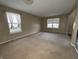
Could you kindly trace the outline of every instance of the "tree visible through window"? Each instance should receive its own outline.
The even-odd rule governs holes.
[[[14,33],[21,32],[21,19],[20,14],[10,12],[6,12],[8,24],[9,26],[10,33]]]
[[[48,19],[47,22],[47,28],[53,28],[58,29],[59,27],[59,22],[60,18],[54,18],[52,19]]]

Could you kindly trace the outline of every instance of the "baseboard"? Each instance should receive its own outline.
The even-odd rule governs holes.
[[[24,38],[25,37],[31,36],[31,35],[39,33],[40,32],[34,32],[36,33],[25,34],[12,39],[5,41],[0,43],[0,45],[3,44],[10,42],[15,40]]]
[[[78,51],[73,43],[71,43],[71,46],[74,47],[74,48],[78,54]]]

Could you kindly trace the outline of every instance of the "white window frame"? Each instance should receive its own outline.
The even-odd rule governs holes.
[[[47,22],[47,29],[48,28],[53,29],[51,28],[56,29],[59,29],[60,25],[60,18],[51,18],[53,19],[48,19]],[[49,28],[49,24],[52,24],[52,26],[50,27]],[[56,23],[55,19],[58,20]],[[48,22],[50,20],[52,21],[50,22]],[[55,25],[55,26],[54,27],[54,25]]]
[[[9,27],[9,32],[10,32],[10,34],[19,33],[19,32],[22,32],[22,29],[21,29],[21,15],[19,13],[8,12],[8,11],[6,12],[6,17],[7,17],[8,27]],[[17,18],[18,17],[18,18]],[[16,20],[15,19],[16,19]],[[14,20],[15,20],[15,21]]]

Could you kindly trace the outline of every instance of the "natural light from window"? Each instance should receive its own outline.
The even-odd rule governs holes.
[[[48,19],[47,22],[47,28],[53,28],[58,29],[59,27],[59,22],[60,18],[51,18],[53,19]]]
[[[10,33],[17,33],[22,31],[21,28],[21,19],[20,14],[10,12],[6,12],[8,24],[9,26]]]

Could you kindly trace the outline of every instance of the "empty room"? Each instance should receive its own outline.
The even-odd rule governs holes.
[[[0,0],[0,59],[78,59],[78,0]]]

